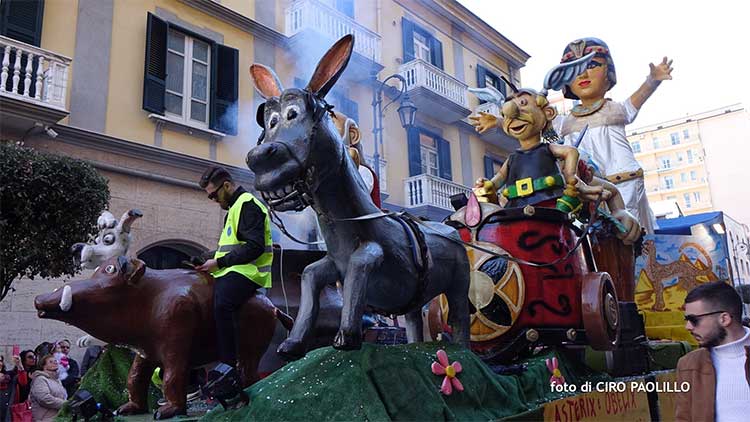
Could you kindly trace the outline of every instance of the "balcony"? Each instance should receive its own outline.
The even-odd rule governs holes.
[[[2,130],[21,133],[34,126],[37,122],[46,125],[53,125],[68,115],[69,111],[65,107],[68,78],[68,69],[71,63],[70,58],[0,35],[0,54],[2,54],[2,70],[0,76],[0,120],[2,120]]]
[[[399,67],[399,73],[406,79],[408,92],[412,100],[418,108],[419,112],[432,117],[444,123],[453,123],[464,119],[470,112],[467,95],[468,94],[467,85],[438,68],[420,59],[415,59]]]
[[[285,33],[289,38],[290,53],[295,54],[295,60],[299,69],[314,69],[317,61],[335,41],[348,34],[353,34],[355,39],[354,53],[347,69],[341,77],[359,81],[369,79],[372,70],[378,72],[383,69],[381,63],[381,36],[363,26],[345,14],[317,0],[296,0],[285,10]]]
[[[415,176],[404,179],[405,205],[414,214],[427,217],[433,220],[440,221],[453,212],[453,208],[450,202],[450,196],[462,193],[469,194],[471,190],[467,187],[439,177],[425,174]]]
[[[519,144],[517,140],[509,136],[500,128],[495,128],[485,132],[481,135],[477,134],[480,139],[505,151],[511,152],[519,148]],[[471,115],[477,115],[481,112],[487,113],[499,117],[501,112],[499,107],[495,103],[485,102],[486,103],[479,104]],[[461,122],[469,129],[473,131],[474,129],[469,120],[467,115]]]

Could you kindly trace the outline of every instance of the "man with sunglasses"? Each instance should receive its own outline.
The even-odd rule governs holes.
[[[224,167],[212,166],[205,171],[200,180],[200,186],[206,191],[209,199],[217,203],[224,210],[228,211],[216,250],[211,258],[194,268],[199,271],[211,272],[215,279],[214,286],[214,313],[220,362],[236,367],[236,337],[238,322],[235,317],[241,306],[260,288],[271,288],[272,243],[270,221],[267,210],[263,204],[241,186],[237,185]]]
[[[729,284],[722,282],[714,282],[701,285],[689,292],[685,300],[685,326],[701,347],[681,358],[677,366],[677,385],[686,382],[690,384],[690,391],[677,393],[675,414],[677,421],[746,421],[750,414],[750,329],[742,325],[742,304],[739,294]]]

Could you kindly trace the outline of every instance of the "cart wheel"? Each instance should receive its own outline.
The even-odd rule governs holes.
[[[594,350],[612,350],[616,348],[619,342],[620,330],[620,319],[616,290],[608,273],[588,273],[583,277],[581,294],[582,304],[582,318],[587,339]]]

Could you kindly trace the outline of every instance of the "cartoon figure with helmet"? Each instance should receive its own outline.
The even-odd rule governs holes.
[[[581,100],[568,116],[554,118],[552,125],[566,145],[575,146],[595,164],[605,179],[617,186],[628,210],[637,218],[648,233],[652,233],[655,221],[648,205],[643,177],[643,173],[627,140],[625,126],[633,121],[646,100],[653,94],[662,81],[671,79],[672,61],[664,57],[659,65],[650,64],[650,72],[645,82],[625,102],[616,102],[604,97],[617,81],[615,67],[609,48],[605,42],[596,38],[584,38],[569,43],[563,53],[561,64],[570,64],[592,53],[593,57],[584,68],[572,81],[568,77],[561,87],[566,98]],[[472,118],[475,128],[481,133],[493,127],[502,127],[501,119],[485,112],[476,117]],[[586,127],[586,132],[580,137]]]

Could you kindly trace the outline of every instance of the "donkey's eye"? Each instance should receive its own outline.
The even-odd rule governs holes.
[[[294,107],[290,107],[287,112],[287,120],[292,120],[298,116],[298,112],[296,108]]]
[[[113,274],[114,273],[116,269],[114,265],[109,265],[105,268],[105,272],[109,274]]]
[[[273,128],[277,125],[279,121],[279,117],[278,113],[273,113],[269,121],[269,128]]]

